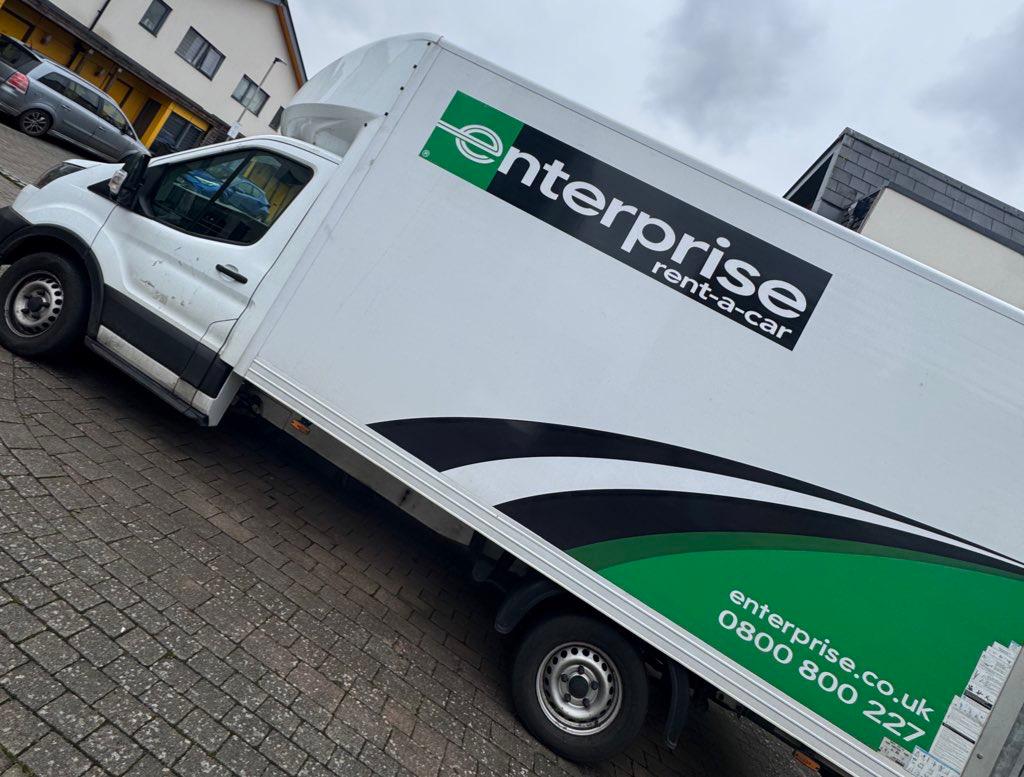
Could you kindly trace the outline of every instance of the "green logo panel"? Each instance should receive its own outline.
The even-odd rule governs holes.
[[[495,109],[488,105],[461,92],[456,92],[421,151],[420,156],[480,188],[487,189],[505,153],[514,142],[523,126],[522,122]]]
[[[711,532],[680,535],[656,535],[603,542],[569,551],[575,558],[870,747],[879,750],[884,737],[906,750],[929,749],[954,698],[963,695],[974,671],[994,646],[1008,646],[1024,638],[1024,582],[1015,575],[913,552],[812,537]]]

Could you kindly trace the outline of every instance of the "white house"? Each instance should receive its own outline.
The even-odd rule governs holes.
[[[236,133],[247,135],[274,132],[278,110],[291,99],[306,77],[293,22],[286,0],[0,0],[0,32],[17,38],[104,89],[117,100],[145,144],[159,153],[188,147]]]

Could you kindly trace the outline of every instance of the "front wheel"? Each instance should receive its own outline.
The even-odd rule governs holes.
[[[545,620],[526,634],[515,658],[512,675],[512,695],[517,712],[527,729],[554,752],[572,761],[587,763],[605,760],[624,750],[638,734],[646,718],[648,698],[648,686],[645,666],[637,650],[617,629],[602,621],[585,616],[565,615]]]
[[[0,344],[13,353],[31,358],[57,355],[67,351],[82,341],[87,321],[89,299],[87,284],[79,268],[62,256],[47,252],[41,252],[22,257],[0,274],[0,297],[3,307],[0,323]]]

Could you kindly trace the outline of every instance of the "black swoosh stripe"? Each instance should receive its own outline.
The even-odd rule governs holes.
[[[742,498],[701,493],[643,490],[591,490],[547,494],[506,502],[497,508],[560,549],[567,550],[605,541],[658,534],[697,532],[745,532],[807,536],[850,541],[923,553],[970,563],[1020,576],[1023,570],[1018,566],[934,539],[864,521],[855,520],[819,511]]]
[[[715,455],[666,443],[604,431],[551,423],[504,419],[461,417],[439,417],[388,421],[371,424],[370,427],[439,471],[489,461],[513,458],[546,457],[573,457],[617,459],[679,467],[737,478],[772,486],[823,499],[888,518],[975,547],[1014,563],[1015,559],[935,527],[863,501],[798,479]]]

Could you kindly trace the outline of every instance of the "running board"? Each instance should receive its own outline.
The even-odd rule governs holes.
[[[85,337],[85,344],[88,349],[107,361],[113,364],[179,412],[203,426],[209,426],[208,416],[193,407],[171,391],[154,380],[128,361],[112,350],[91,337]]]

